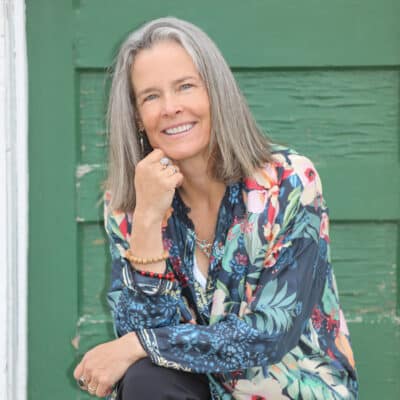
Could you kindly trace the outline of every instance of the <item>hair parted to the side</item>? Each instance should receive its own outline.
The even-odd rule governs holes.
[[[214,42],[200,29],[191,23],[172,17],[167,17],[150,21],[129,35],[120,47],[115,63],[109,99],[107,118],[109,141],[109,155],[108,176],[102,187],[112,193],[110,205],[111,210],[133,211],[135,204],[134,175],[136,165],[143,157],[139,140],[139,133],[136,120],[136,106],[131,81],[131,70],[137,53],[163,40],[173,40],[180,44],[191,57],[208,91],[211,113],[211,137],[209,147],[209,172],[211,177],[227,184],[237,181],[252,174],[256,168],[272,160],[269,140],[262,133],[254,119],[228,65]]]

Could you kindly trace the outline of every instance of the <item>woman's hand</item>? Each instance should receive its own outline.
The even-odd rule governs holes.
[[[135,210],[139,213],[146,216],[154,221],[162,221],[168,209],[171,205],[176,187],[181,186],[183,179],[183,175],[179,172],[179,168],[171,163],[169,166],[164,166],[159,162],[162,158],[166,157],[164,152],[159,149],[155,149],[137,164],[135,171],[135,178],[136,206]]]
[[[143,349],[135,333],[131,332],[117,339],[99,345],[93,348],[85,354],[81,361],[74,370],[74,377],[76,380],[83,379],[85,384],[82,389],[87,390],[92,395],[103,397],[111,393],[113,385],[122,378],[129,366],[147,355]]]

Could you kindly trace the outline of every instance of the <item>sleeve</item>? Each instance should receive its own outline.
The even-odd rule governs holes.
[[[243,253],[244,246],[249,254],[249,246],[240,245],[228,259],[223,261],[222,269],[229,269],[234,280],[232,269],[237,261],[247,259],[248,266],[246,286],[255,290],[239,290],[239,294],[229,292],[226,282],[221,284],[223,298],[230,300],[238,295],[241,312],[232,312],[231,301],[226,300],[223,305],[224,311],[214,324],[207,326],[183,324],[152,329],[143,329],[137,332],[139,339],[154,363],[159,365],[201,373],[220,373],[261,366],[265,373],[268,365],[278,363],[284,355],[298,344],[301,335],[310,318],[314,305],[321,297],[327,269],[327,240],[321,233],[321,225],[326,215],[321,186],[317,173],[311,163],[303,157],[299,166],[295,167],[276,188],[269,191],[269,198],[263,210],[257,217],[254,231],[249,235],[257,235],[252,244],[258,243],[252,255]],[[308,177],[304,176],[304,165],[309,163]],[[262,253],[262,257],[253,256]]]
[[[181,318],[191,317],[186,310],[182,301],[178,282],[149,276],[143,276],[138,272],[132,269],[128,260],[124,258],[125,251],[129,246],[124,234],[127,224],[127,216],[123,213],[109,211],[109,193],[105,194],[104,201],[104,226],[108,237],[111,256],[111,284],[107,294],[107,299],[113,318],[115,335],[119,337],[129,332],[145,328],[154,328],[178,324]]]

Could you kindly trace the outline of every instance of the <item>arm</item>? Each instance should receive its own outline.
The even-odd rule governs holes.
[[[74,374],[75,379],[83,378],[87,389],[93,394],[103,397],[111,392],[112,385],[121,378],[131,364],[147,355],[140,344],[134,331],[146,327],[155,327],[178,323],[181,314],[178,308],[183,308],[179,288],[176,283],[166,279],[158,280],[135,271],[125,258],[125,250],[130,247],[135,250],[135,256],[142,258],[155,257],[153,251],[163,249],[161,229],[162,218],[170,204],[176,187],[183,178],[179,171],[172,174],[166,169],[161,168],[159,162],[164,153],[160,150],[155,150],[137,164],[135,176],[136,208],[134,219],[135,229],[128,245],[127,236],[127,214],[109,211],[109,193],[106,192],[104,200],[104,224],[109,239],[112,263],[112,283],[107,297],[114,319],[114,332],[119,338],[99,345],[88,351],[75,369]],[[154,262],[142,269],[148,272],[162,274],[166,267],[163,262]]]
[[[135,271],[124,257],[125,250],[130,246],[123,232],[127,228],[120,228],[128,223],[125,214],[110,212],[108,206],[109,201],[107,192],[104,199],[104,223],[109,242],[112,266],[111,275],[111,285],[107,295],[107,299],[113,316],[115,334],[119,337],[129,332],[144,328],[153,328],[162,326],[178,324],[181,316],[188,316],[184,309],[180,294],[180,288],[178,282],[141,275]]]
[[[192,318],[183,303],[178,282],[149,276],[142,276],[138,271],[160,274],[164,273],[169,261],[138,265],[133,268],[125,257],[125,252],[129,247],[137,258],[152,258],[160,256],[164,250],[162,239],[162,223],[170,207],[176,187],[182,182],[183,176],[175,166],[171,169],[162,167],[159,162],[165,155],[161,150],[156,149],[139,162],[135,169],[135,181],[136,203],[130,235],[127,233],[129,222],[126,214],[121,212],[109,210],[110,193],[105,193],[104,204],[104,224],[109,239],[112,264],[111,286],[107,297],[114,319],[114,329],[117,336],[143,328],[176,325],[181,318],[188,320]]]
[[[159,365],[198,372],[224,372],[256,366],[266,366],[276,363],[289,351],[297,345],[314,306],[321,296],[328,265],[325,239],[320,234],[320,225],[327,212],[323,200],[318,176],[313,169],[314,179],[309,182],[303,181],[295,171],[280,184],[276,199],[271,195],[263,212],[257,216],[255,230],[249,235],[257,235],[250,239],[245,246],[246,238],[238,241],[238,245],[228,258],[224,258],[223,269],[228,277],[236,256],[240,255],[249,258],[255,265],[247,265],[253,272],[247,275],[247,283],[255,290],[247,299],[242,292],[241,301],[246,304],[240,317],[231,308],[229,302],[231,294],[226,285],[227,280],[218,282],[214,298],[220,296],[226,299],[223,305],[226,312],[220,314],[213,325],[203,326],[184,324],[153,329],[143,329],[137,332],[143,347],[155,363]],[[264,254],[261,259],[253,256],[260,251]],[[252,255],[250,247],[257,243]]]

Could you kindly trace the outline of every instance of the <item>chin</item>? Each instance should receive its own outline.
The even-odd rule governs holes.
[[[178,162],[193,159],[202,159],[205,161],[208,159],[207,154],[208,154],[207,149],[202,151],[191,151],[190,152],[188,148],[182,149],[168,149],[160,148],[165,152],[166,156],[173,160]]]
[[[184,161],[193,158],[193,156],[192,154],[172,152],[165,152],[168,158],[169,158],[177,162],[182,161]]]

